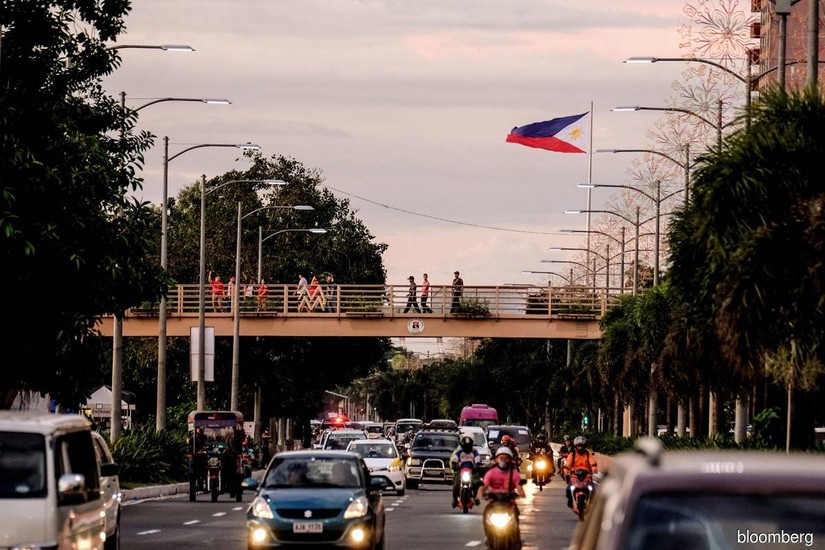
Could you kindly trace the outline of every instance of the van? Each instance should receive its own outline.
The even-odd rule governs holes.
[[[460,415],[459,426],[480,426],[486,430],[491,425],[495,425],[499,422],[496,409],[486,404],[472,404],[463,408]]]
[[[11,411],[0,411],[0,524],[4,526],[0,536],[0,548],[55,548],[59,550],[76,548],[103,549],[106,541],[105,526],[106,509],[100,485],[101,468],[98,464],[89,421],[81,416]],[[107,464],[103,474],[112,475]]]

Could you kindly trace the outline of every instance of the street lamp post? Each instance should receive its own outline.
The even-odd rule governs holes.
[[[283,206],[261,207],[243,215],[242,210],[242,202],[238,201],[235,280],[234,291],[235,295],[231,297],[232,303],[233,325],[233,353],[231,383],[230,410],[238,410],[239,402],[239,332],[240,326],[239,303],[241,279],[240,267],[241,259],[242,220],[252,214],[265,209],[277,209],[282,208],[298,210],[314,210],[311,206],[302,205],[296,206]],[[284,180],[271,180],[267,183],[274,185],[286,185]]]
[[[168,44],[156,45],[123,44],[125,45],[119,45],[111,46],[106,48],[107,51],[123,49],[159,49],[164,51],[187,52],[194,52],[195,50],[191,46],[185,45]]]
[[[609,243],[606,249],[606,254],[602,255],[594,250],[588,248],[576,247],[551,247],[546,250],[551,251],[580,251],[588,253],[588,257],[590,253],[591,253],[605,261],[606,271],[605,287],[609,292],[609,270],[610,260]],[[596,284],[595,280],[596,274],[595,266],[592,273],[593,279],[593,285],[595,289]],[[594,267],[595,265],[595,257],[594,259]],[[546,262],[544,259],[542,262]]]
[[[560,232],[565,233],[593,233],[602,235],[611,239],[620,245],[621,250],[620,254],[621,260],[621,277],[620,281],[621,289],[621,293],[624,293],[625,281],[625,247],[628,241],[626,239],[626,227],[622,226],[621,229],[621,240],[608,233],[602,231],[594,230],[564,229],[560,229]],[[640,237],[653,235],[655,234],[651,232],[639,234]]]
[[[555,271],[546,271],[524,270],[520,271],[522,275],[554,275],[560,277],[566,283],[572,287],[574,279],[573,274],[573,270],[571,267],[569,277]]]
[[[203,410],[205,405],[205,276],[205,217],[206,195],[231,183],[266,183],[271,180],[235,180],[222,183],[207,192],[205,188],[206,184],[206,176],[202,175],[201,179],[200,200],[200,227],[199,260],[199,306],[198,351],[197,355],[198,369],[197,392],[197,410]],[[193,146],[181,152],[177,156],[186,151],[200,147],[236,147],[246,150],[259,150],[260,146],[250,143],[240,145],[230,144],[206,144]]]
[[[717,101],[717,121],[715,122],[695,112],[688,109],[675,107],[655,107],[633,106],[621,106],[610,109],[615,112],[659,111],[674,112],[681,112],[696,117],[704,123],[716,129],[718,147],[721,148],[722,142],[722,130],[730,125],[733,121],[723,124],[723,120],[722,116],[723,110],[723,104],[721,100]]]

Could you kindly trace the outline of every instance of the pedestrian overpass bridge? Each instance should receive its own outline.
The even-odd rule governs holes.
[[[407,297],[408,287],[378,284],[364,285],[320,285],[307,287],[303,293],[295,284],[268,285],[266,293],[258,297],[258,285],[241,286],[239,300],[229,295],[213,295],[208,284],[202,293],[198,284],[182,284],[171,288],[167,300],[167,336],[187,337],[199,327],[202,299],[205,325],[214,328],[215,336],[233,336],[235,332],[235,316],[237,312],[238,336],[405,337],[443,337],[597,339],[601,337],[600,321],[606,310],[617,302],[619,294],[588,286],[567,286],[559,287],[524,285],[489,286],[465,286],[459,295],[451,286],[431,286],[426,309],[422,310],[421,295],[416,302],[417,312]],[[122,325],[123,337],[159,336],[159,304],[145,304],[126,312]],[[113,336],[114,325],[112,316],[101,318],[97,328],[103,336]]]

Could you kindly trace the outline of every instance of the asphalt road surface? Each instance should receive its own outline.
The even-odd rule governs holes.
[[[200,495],[197,502],[191,503],[186,496],[126,503],[122,511],[121,542],[123,550],[180,550],[194,548],[218,548],[230,550],[246,550],[246,510],[254,495],[248,491],[240,504],[223,494],[217,503],[212,503],[207,495]],[[484,503],[466,515],[450,507],[451,489],[447,485],[424,484],[417,490],[408,490],[403,498],[390,493],[383,494],[386,513],[386,547],[390,550],[432,550],[485,547],[481,517]],[[566,506],[563,496],[563,485],[557,477],[541,493],[531,482],[524,486],[528,497],[520,500],[522,538],[526,549],[561,550],[567,547],[577,523],[575,516]]]

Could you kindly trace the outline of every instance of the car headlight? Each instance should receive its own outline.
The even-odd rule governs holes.
[[[252,515],[259,518],[266,519],[273,519],[274,515],[267,500],[259,496],[252,501],[250,506],[250,510]]]
[[[421,460],[417,458],[415,458],[410,457],[407,461],[408,465],[413,466],[417,466],[421,464]]]
[[[344,519],[360,518],[366,515],[368,510],[368,500],[363,496],[359,496],[349,504],[344,514]]]

